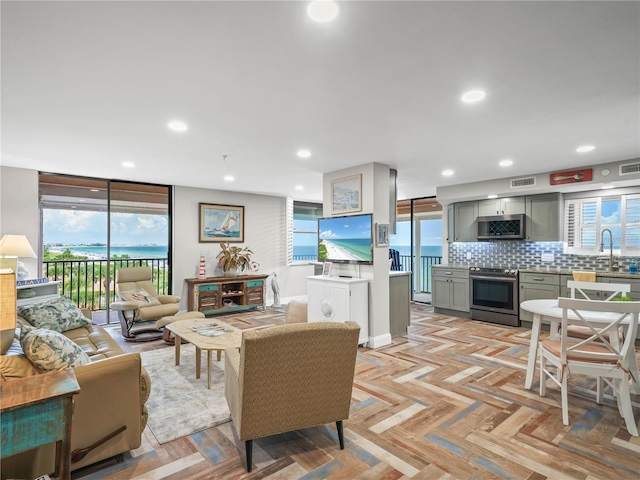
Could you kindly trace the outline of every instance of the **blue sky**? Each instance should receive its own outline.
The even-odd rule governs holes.
[[[323,219],[319,224],[320,231],[319,234],[320,238],[327,239],[335,238],[336,239],[344,239],[371,238],[371,217],[364,217],[352,216],[354,217],[332,218]]]
[[[43,209],[43,243],[87,244],[92,243],[107,243],[107,216],[105,212]],[[134,214],[127,213],[111,213],[111,245],[138,245],[147,244],[168,245],[168,217],[164,215]]]
[[[434,220],[421,220],[420,224],[421,230],[421,234],[420,236],[422,245],[433,245],[442,246],[442,219],[436,219]],[[397,232],[395,235],[391,235],[391,243],[395,245],[410,245],[411,226],[409,221],[404,222],[397,222]]]

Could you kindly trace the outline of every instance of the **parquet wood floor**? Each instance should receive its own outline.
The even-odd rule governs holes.
[[[570,426],[562,425],[559,390],[550,387],[544,399],[537,394],[537,383],[531,392],[523,388],[530,333],[528,329],[503,326],[435,314],[429,305],[412,305],[412,320],[408,335],[395,338],[391,345],[375,350],[359,348],[350,419],[344,421],[346,448],[340,451],[334,425],[324,425],[254,441],[254,471],[247,475],[245,468],[244,445],[237,438],[230,422],[160,446],[149,431],[145,431],[141,447],[126,454],[74,473],[74,479],[321,479],[521,479],[640,479],[640,439],[628,435],[611,395],[601,407],[594,400],[595,382],[585,377],[573,376],[570,397]],[[225,317],[239,326],[282,322],[283,312],[269,309]],[[148,344],[126,344],[125,349],[134,350],[165,347],[159,341]],[[633,402],[636,421],[640,420],[640,397],[635,396]]]

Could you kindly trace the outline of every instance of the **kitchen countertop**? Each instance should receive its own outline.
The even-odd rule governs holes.
[[[517,269],[521,273],[545,273],[563,275],[572,275],[573,270],[550,268],[548,270],[545,268],[529,268]],[[600,271],[596,270],[596,276],[602,277],[619,278],[640,279],[640,274],[633,274],[626,272],[616,272]],[[458,264],[440,264],[436,265],[432,265],[432,268],[469,269],[470,265]]]
[[[615,272],[601,271],[595,270],[596,276],[605,277],[615,278],[619,278],[640,279],[640,275],[636,274],[632,274],[627,272]],[[563,275],[572,275],[572,270],[555,269],[537,268],[525,269],[519,269],[519,272],[524,273],[549,273]],[[582,270],[575,270],[578,271],[584,271]]]

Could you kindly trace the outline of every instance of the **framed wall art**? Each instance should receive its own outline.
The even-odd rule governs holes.
[[[390,245],[389,244],[389,232],[390,224],[376,224],[376,247],[386,246]]]
[[[331,262],[327,262],[325,261],[323,265],[323,276],[328,277],[331,275],[332,264]]]
[[[362,174],[355,175],[334,180],[331,183],[331,194],[332,214],[341,214],[353,212],[358,212],[362,210],[361,189],[362,191]]]
[[[244,242],[244,207],[240,206],[199,203],[199,243],[214,242]]]

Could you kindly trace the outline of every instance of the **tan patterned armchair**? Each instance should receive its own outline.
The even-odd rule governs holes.
[[[254,439],[336,421],[340,447],[344,450],[344,442],[342,422],[349,414],[360,327],[354,322],[314,322],[290,324],[264,329],[244,332],[240,349],[230,348],[225,351],[225,393],[234,425],[240,440],[245,442],[248,472],[252,470],[252,443]]]
[[[158,320],[163,317],[175,315],[179,310],[180,297],[173,295],[158,295],[153,283],[151,266],[120,268],[116,270],[115,286],[119,301],[111,303],[110,308],[117,311],[121,326],[123,338],[130,341],[144,341],[162,338],[163,331],[155,325],[150,326],[149,322]],[[141,325],[147,325],[141,329]],[[137,328],[133,328],[137,324]]]

